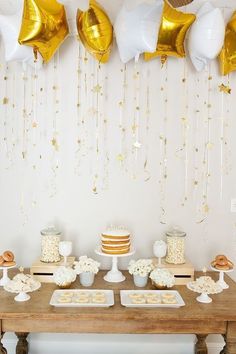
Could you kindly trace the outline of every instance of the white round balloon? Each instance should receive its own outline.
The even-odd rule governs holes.
[[[26,46],[18,44],[18,37],[22,19],[22,15],[23,1],[21,0],[21,6],[17,7],[14,14],[7,14],[3,13],[3,7],[1,7],[0,18],[0,32],[4,46],[5,52],[5,58],[6,62],[15,61],[19,61],[25,64],[24,65],[28,64],[32,66],[32,67],[41,68],[43,62],[41,57],[38,58],[37,63],[35,63],[34,53],[31,47]]]
[[[160,25],[163,4],[162,0],[157,0],[153,3],[143,2],[130,10],[129,7],[129,2],[124,3],[117,17],[114,25],[114,29],[120,57],[122,62],[125,63],[134,58],[138,60],[140,54],[144,52],[155,52],[158,36],[158,29]]]
[[[217,57],[222,48],[224,42],[225,30],[225,25],[223,16],[221,11],[219,8],[215,8],[211,3],[207,2],[200,9],[197,13],[197,19],[193,24],[189,32],[188,45],[189,54],[192,62],[197,71],[201,71],[207,67],[209,61]]]

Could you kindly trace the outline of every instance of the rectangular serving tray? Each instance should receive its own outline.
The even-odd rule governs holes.
[[[164,308],[177,308],[183,306],[185,306],[185,303],[178,291],[174,290],[121,290],[120,292],[120,296],[121,304],[126,307],[136,307],[157,308],[155,307]],[[141,294],[143,295],[148,294],[152,294],[161,295],[165,293],[171,293],[175,294],[177,302],[178,303],[172,304],[163,304],[165,303],[157,304],[148,304],[146,303],[142,304],[138,304],[132,303],[132,299],[128,296],[131,294]]]
[[[50,302],[51,307],[52,306],[59,307],[109,307],[114,305],[114,294],[113,290],[93,289],[78,289],[64,290],[60,289],[62,290],[55,290],[52,295]],[[104,303],[96,303],[92,302],[84,303],[73,302],[73,299],[80,294],[84,294],[84,293],[88,294],[90,299],[94,295],[99,292],[99,293],[103,292],[106,298],[106,302]],[[65,294],[66,293],[71,293],[73,294],[71,303],[62,303],[58,302],[59,297],[63,294]]]

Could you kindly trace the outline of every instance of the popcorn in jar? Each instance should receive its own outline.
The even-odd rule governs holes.
[[[167,252],[166,261],[167,263],[176,264],[184,264],[185,262],[185,239],[186,233],[181,231],[177,229],[174,229],[166,233],[167,241]]]
[[[50,227],[41,231],[42,238],[41,243],[41,261],[44,262],[48,263],[55,262],[60,262],[59,245],[61,233],[61,232],[57,231],[54,227]]]

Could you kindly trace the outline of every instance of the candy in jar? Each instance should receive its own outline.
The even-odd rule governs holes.
[[[167,252],[166,261],[167,263],[176,264],[184,264],[185,262],[185,239],[186,233],[177,229],[174,229],[167,232],[166,231],[167,245]]]
[[[42,230],[41,233],[42,237],[41,242],[41,261],[49,263],[54,262],[60,262],[59,245],[61,233],[61,232],[57,230],[53,227],[49,227],[49,228]]]

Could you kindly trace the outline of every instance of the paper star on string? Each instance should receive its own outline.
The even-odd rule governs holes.
[[[5,105],[9,103],[9,99],[6,97],[4,97],[3,100],[3,105]]]
[[[206,273],[207,272],[207,268],[204,266],[202,270],[203,273]]]
[[[141,143],[137,141],[133,143],[133,146],[138,149],[141,147]]]
[[[17,269],[22,273],[24,272],[24,267],[21,266]]]
[[[222,83],[222,84],[217,87],[219,87],[219,91],[227,94],[231,94],[231,88],[230,87],[225,85]]]
[[[95,93],[100,93],[102,89],[102,85],[101,87],[98,83],[96,86],[95,85],[92,91]]]

